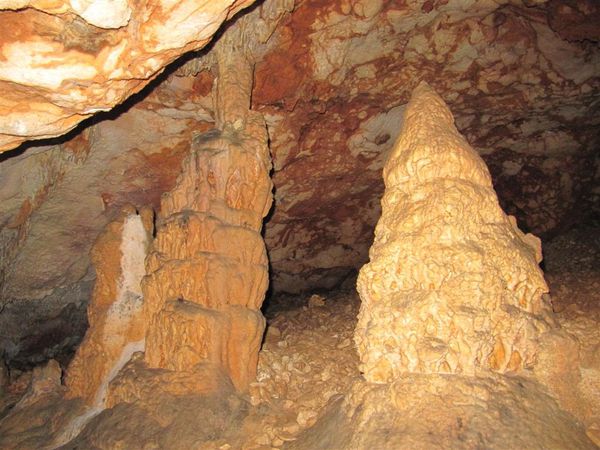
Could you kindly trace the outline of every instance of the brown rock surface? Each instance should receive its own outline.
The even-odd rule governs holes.
[[[551,332],[546,336],[542,336],[539,360],[534,373],[549,389],[562,407],[580,420],[586,427],[587,435],[600,447],[600,326],[600,251],[600,229],[592,227],[582,227],[562,236],[546,246],[546,275],[551,289],[553,306],[563,333]]]
[[[463,2],[372,2],[370,8],[359,2],[322,0],[277,2],[270,0],[251,10],[252,24],[244,33],[244,41],[255,48],[256,68],[252,93],[253,107],[265,115],[274,162],[275,207],[264,230],[270,258],[273,292],[296,292],[333,287],[354,276],[367,259],[383,189],[380,171],[396,138],[405,103],[419,78],[428,81],[452,108],[458,128],[488,164],[503,210],[518,218],[519,226],[546,239],[598,214],[598,166],[600,69],[595,17],[596,5],[588,0],[472,2],[466,9]],[[10,365],[25,368],[54,357],[65,363],[85,332],[85,309],[94,283],[88,253],[96,236],[125,203],[150,204],[158,211],[160,194],[172,189],[192,135],[214,127],[215,113],[213,109],[214,54],[211,50],[176,70],[172,65],[123,107],[90,122],[84,133],[2,154],[0,170],[0,347]],[[70,33],[89,26],[73,15],[51,16],[28,9],[15,14],[30,27],[29,15],[44,25],[50,19],[75,45],[96,40]],[[41,98],[16,85],[14,94],[25,100],[3,120],[11,121]],[[125,28],[93,30],[116,41],[134,25],[131,20]],[[276,27],[263,26],[285,2],[286,13]],[[87,65],[76,47],[57,55]],[[77,83],[64,83],[56,91],[88,88]],[[28,43],[33,34],[24,33],[10,39]],[[128,66],[129,71],[143,71],[146,60]],[[92,86],[102,96],[100,80]],[[76,101],[78,97],[67,97],[61,103]],[[124,62],[137,56],[122,54]],[[161,20],[159,12],[148,20]],[[45,126],[41,120],[30,126]]]
[[[361,382],[354,384],[345,399],[331,405],[316,425],[284,448],[297,450],[360,449],[384,448],[403,449],[470,449],[477,448],[496,449],[519,448],[523,449],[544,448],[593,450],[597,448],[587,437],[581,426],[562,410],[540,385],[530,380],[517,377],[496,376],[489,378],[478,378],[453,375],[419,374],[405,374],[389,385],[377,385]]]
[[[128,448],[182,448],[263,450],[267,448],[296,448],[301,450],[376,448],[412,449],[417,448],[499,449],[514,448],[554,448],[593,449],[581,426],[548,395],[549,391],[528,376],[491,376],[480,378],[451,375],[407,375],[390,386],[359,383],[358,357],[351,343],[360,301],[354,292],[319,294],[320,304],[308,297],[275,296],[267,313],[268,327],[259,363],[258,380],[251,387],[251,404],[231,394],[233,388],[225,382],[228,377],[204,378],[214,369],[189,373],[147,368],[143,362],[143,354],[137,353],[110,385],[107,410],[96,416],[75,440],[64,447],[110,449],[121,446]],[[574,240],[572,235],[549,247],[546,253],[549,283],[555,293],[554,302],[563,311],[556,313],[562,326],[578,332],[581,353],[587,367],[594,359],[598,330],[594,314],[598,291],[594,286],[598,279],[597,270],[580,270],[598,260],[586,250],[585,241],[596,235],[587,231]],[[46,398],[46,402],[13,412],[0,422],[0,448],[43,448],[76,405]],[[566,257],[570,262],[566,271],[554,272],[555,267],[564,267]],[[206,395],[218,391],[218,396]]]
[[[452,114],[441,98],[424,82],[415,89],[406,109],[401,133],[384,169],[385,191],[382,201],[382,215],[377,225],[369,263],[360,270],[357,286],[362,302],[355,338],[361,360],[361,369],[369,382],[389,383],[404,373],[450,373],[473,375],[481,371],[514,372],[533,366],[537,355],[539,335],[550,327],[545,318],[551,306],[543,296],[548,289],[538,264],[541,260],[541,246],[538,239],[519,230],[514,219],[505,215],[499,205],[485,163],[454,127]]]
[[[418,80],[426,80],[452,108],[457,127],[488,164],[504,211],[517,217],[521,228],[546,238],[586,219],[591,211],[598,211],[597,151],[600,141],[597,101],[600,90],[600,54],[597,44],[597,21],[592,20],[598,3],[585,0],[546,2],[512,1],[478,2],[448,1],[365,2],[305,0],[272,36],[279,41],[258,65],[253,100],[256,107],[267,116],[274,160],[275,209],[264,233],[273,268],[273,289],[291,292],[314,288],[331,288],[367,261],[372,232],[379,215],[379,200],[384,192],[380,172],[396,138],[403,108]],[[566,41],[561,32],[579,34],[578,41]],[[577,21],[577,26],[562,26],[557,34],[552,28]]]
[[[244,51],[233,52],[225,46],[233,40],[226,40],[216,48],[218,69],[216,92],[217,129],[197,137],[186,160],[175,188],[164,196],[161,203],[161,218],[152,254],[148,258],[147,277],[144,283],[144,314],[148,327],[145,355],[145,361],[150,368],[171,370],[177,372],[193,372],[197,366],[206,364],[223,369],[238,390],[245,391],[255,376],[259,349],[265,324],[260,308],[268,285],[268,260],[261,235],[262,221],[270,209],[272,184],[269,175],[271,166],[265,124],[260,114],[249,111],[253,68]]]
[[[75,346],[83,337],[86,327],[86,306],[92,294],[94,273],[90,266],[90,249],[96,238],[106,225],[118,217],[122,208],[127,204],[148,205],[159,211],[161,194],[173,188],[194,130],[207,129],[205,105],[187,91],[193,80],[177,78],[164,84],[145,100],[110,120],[103,121],[67,142],[32,149],[0,164],[0,190],[3,200],[1,209],[4,227],[0,226],[0,247],[4,253],[0,259],[1,301],[4,306],[0,318],[0,342],[7,359],[21,365],[49,358],[61,359],[64,350]],[[178,118],[166,116],[167,107],[157,100],[165,96],[187,112]]]

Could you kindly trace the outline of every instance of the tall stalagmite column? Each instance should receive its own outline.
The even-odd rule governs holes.
[[[243,391],[255,377],[258,353],[265,324],[260,308],[268,285],[268,262],[264,243],[260,233],[263,219],[270,209],[272,200],[271,165],[266,127],[261,115],[249,109],[254,67],[242,51],[224,43],[215,48],[218,65],[215,108],[217,129],[196,138],[175,188],[163,197],[154,249],[147,261],[147,276],[143,284],[145,316],[148,323],[145,360],[149,367],[194,373],[198,365],[211,365],[227,374],[237,389]]]
[[[389,382],[402,373],[456,373],[472,375],[488,370],[500,372],[515,371],[535,364],[538,335],[548,328],[547,313],[549,308],[542,296],[548,289],[538,264],[541,260],[541,248],[539,239],[518,229],[514,218],[506,216],[500,208],[486,164],[456,130],[451,112],[440,97],[426,83],[421,83],[415,90],[406,110],[402,131],[384,170],[385,192],[382,202],[382,214],[376,229],[375,241],[370,251],[370,262],[361,269],[357,285],[362,303],[355,335],[364,375],[370,382]]]

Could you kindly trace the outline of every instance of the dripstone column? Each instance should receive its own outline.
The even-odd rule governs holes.
[[[216,129],[196,138],[175,188],[163,197],[161,205],[162,217],[159,222],[153,250],[147,262],[147,276],[144,283],[145,315],[149,324],[146,341],[145,360],[149,367],[194,373],[197,364],[211,365],[227,374],[237,389],[244,392],[255,376],[259,349],[265,325],[260,309],[268,284],[268,262],[264,242],[260,234],[263,219],[270,209],[272,200],[271,165],[266,127],[261,115],[249,110],[254,68],[241,49],[216,47],[218,71],[215,93]]]

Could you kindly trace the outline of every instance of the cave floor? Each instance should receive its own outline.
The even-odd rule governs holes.
[[[287,448],[307,449],[366,448],[512,448],[593,448],[590,438],[600,444],[600,419],[596,408],[585,424],[579,422],[554,400],[540,384],[530,378],[499,377],[473,383],[465,377],[409,377],[387,388],[362,382],[352,336],[360,303],[354,291],[338,291],[327,294],[272,298],[265,313],[268,325],[259,359],[258,375],[247,396],[241,397],[231,393],[222,398],[175,399],[170,397],[138,406],[111,408],[93,419],[79,437],[62,448],[97,449],[145,449],[176,448],[261,450]],[[551,289],[552,302],[558,322],[581,342],[582,372],[591,386],[589,392],[599,392],[600,344],[600,228],[575,229],[544,246],[546,277]],[[0,449],[54,448],[48,440],[60,432],[61,420],[75,404],[62,401],[58,393],[39,393],[39,398],[28,402],[26,407],[12,406],[26,390],[23,378],[14,382],[3,397],[4,417],[0,417]],[[589,399],[593,403],[600,404],[600,399]],[[465,401],[460,395],[477,401]]]
[[[246,436],[256,435],[253,442],[245,441],[246,448],[278,448],[288,442],[294,442],[299,435],[301,441],[293,448],[330,448],[335,441],[324,440],[322,434],[342,432],[343,426],[338,423],[323,430],[309,428],[319,417],[328,416],[328,409],[353,389],[353,385],[361,384],[357,356],[352,339],[356,318],[360,305],[360,300],[354,291],[311,296],[274,299],[266,313],[269,325],[259,363],[258,380],[253,389],[253,403],[268,404],[270,408],[262,410],[263,415],[256,414],[257,423],[261,423],[261,433],[251,432]],[[573,229],[544,245],[544,266],[546,278],[550,288],[552,305],[557,320],[561,326],[578,339],[582,347],[582,356],[597,357],[598,361],[583,361],[589,366],[600,369],[600,228],[588,228]],[[457,441],[447,441],[439,448],[488,448],[485,444],[460,441],[457,434]],[[600,443],[598,416],[594,425],[588,427],[588,435],[594,435],[595,443]],[[525,441],[521,444],[535,446],[535,440]],[[321,440],[320,444],[311,439],[319,435]],[[415,448],[414,443],[402,448]],[[356,448],[346,442],[347,448]],[[573,436],[573,449],[577,447]]]

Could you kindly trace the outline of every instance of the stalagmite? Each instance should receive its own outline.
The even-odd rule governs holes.
[[[100,410],[104,407],[108,384],[126,362],[134,351],[143,351],[146,328],[142,314],[142,303],[141,280],[145,273],[144,264],[152,233],[152,211],[144,208],[138,215],[133,208],[127,208],[120,218],[108,224],[104,231],[98,238],[92,250],[92,257],[96,270],[96,282],[92,299],[88,311],[89,329],[67,372],[66,384],[68,388],[67,397],[73,398],[82,397],[88,405]]]
[[[488,370],[504,373],[532,366],[535,362],[538,335],[550,326],[546,317],[549,307],[543,298],[548,289],[538,264],[541,260],[541,247],[539,239],[518,229],[514,218],[505,215],[500,207],[485,163],[456,130],[451,112],[440,97],[424,82],[415,89],[405,112],[403,128],[384,169],[385,192],[382,202],[382,214],[376,229],[374,243],[370,250],[370,262],[361,269],[357,285],[362,302],[355,338],[361,360],[361,370],[368,381],[382,383],[389,382],[403,373],[451,373],[473,375]]]
[[[68,398],[84,398],[87,408],[70,426],[59,442],[66,442],[78,433],[82,425],[101,410],[122,402],[145,401],[161,393],[171,395],[226,393],[233,387],[244,392],[255,378],[259,350],[266,323],[260,309],[268,284],[268,261],[264,242],[260,233],[263,219],[272,206],[271,162],[266,125],[261,114],[250,110],[254,61],[243,35],[246,26],[240,24],[222,37],[214,50],[216,57],[211,63],[217,75],[214,93],[215,128],[194,138],[174,189],[163,194],[154,240],[152,214],[128,215],[110,224],[94,246],[92,257],[97,270],[94,298],[89,309],[90,328],[67,373]]]
[[[265,124],[260,114],[249,111],[252,82],[252,66],[241,51],[217,48],[218,73],[216,93],[217,129],[197,137],[176,187],[162,198],[162,213],[153,251],[148,260],[147,277],[144,283],[145,317],[149,325],[146,343],[145,361],[149,367],[191,373],[207,365],[227,374],[237,389],[244,392],[255,375],[259,348],[265,325],[260,309],[268,284],[268,263],[264,243],[260,233],[263,219],[271,207],[270,158]]]

